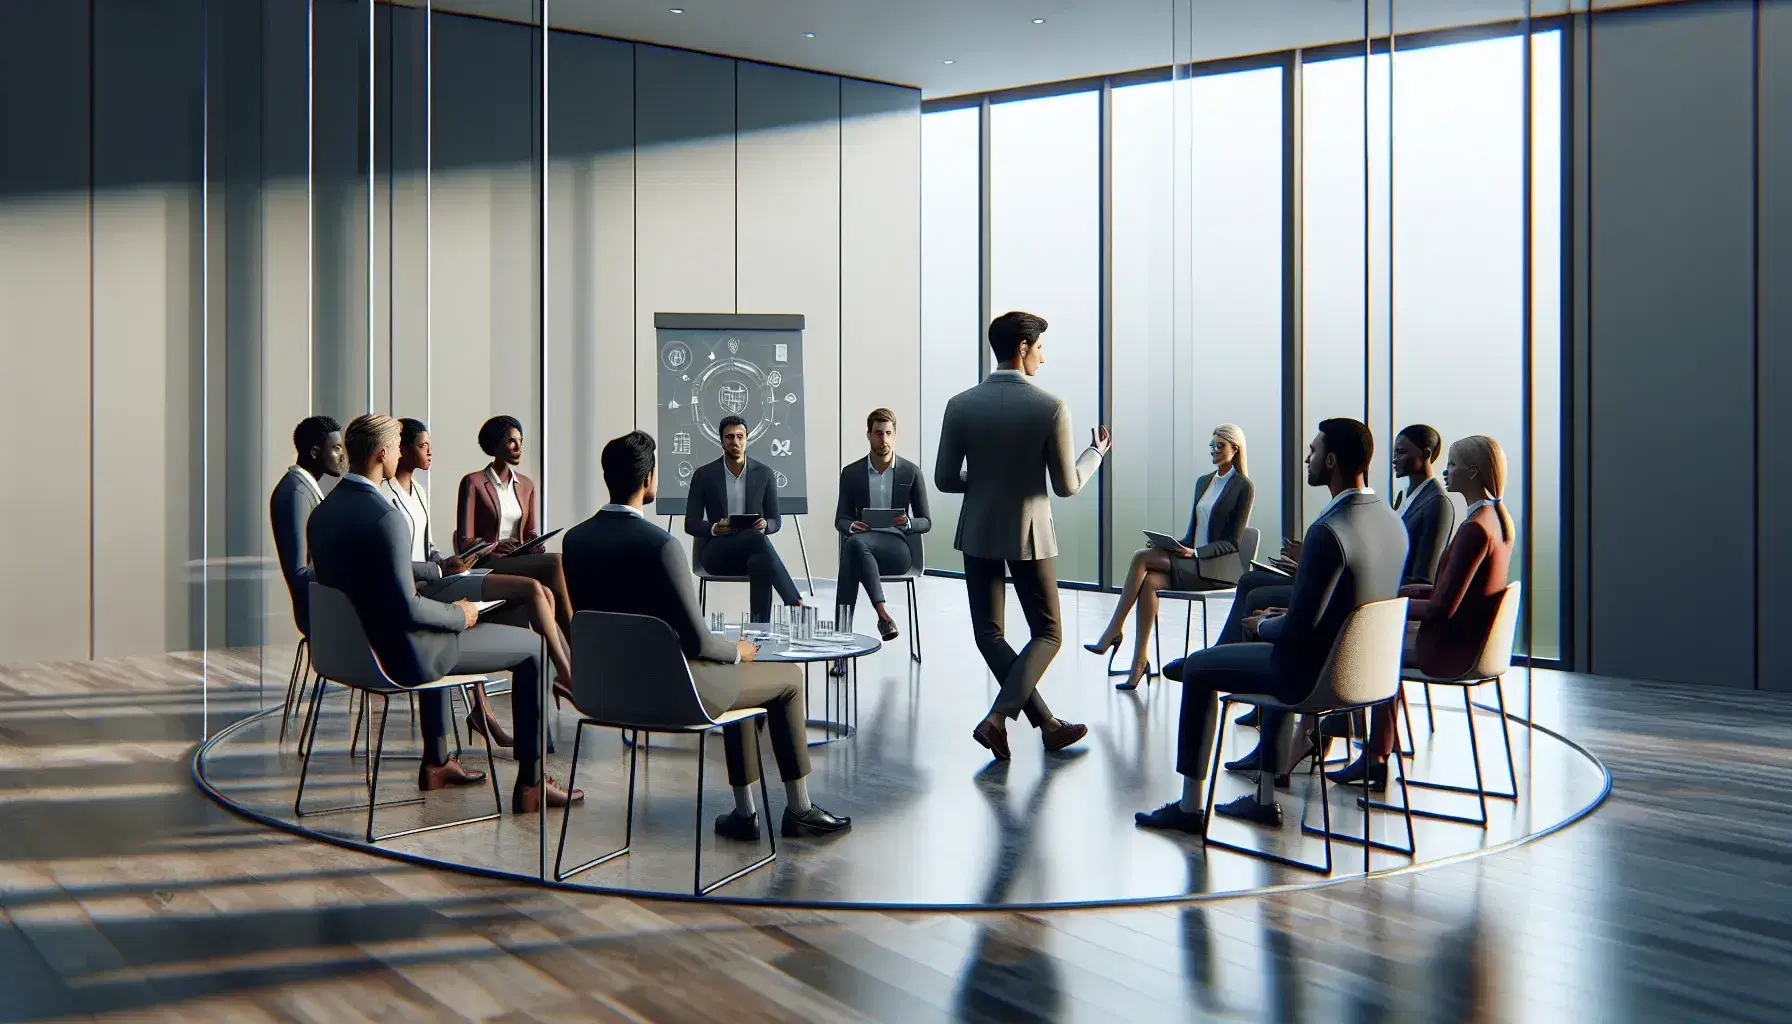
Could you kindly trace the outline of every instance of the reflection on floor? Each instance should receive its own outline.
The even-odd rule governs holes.
[[[844,836],[782,844],[777,861],[720,889],[715,896],[776,902],[954,907],[1109,903],[1311,884],[1323,877],[1135,827],[1132,816],[1178,794],[1181,783],[1173,770],[1180,685],[1167,681],[1130,694],[1113,691],[1100,660],[1074,647],[1055,662],[1043,686],[1058,715],[1091,725],[1090,738],[1074,750],[1047,756],[1024,723],[1011,730],[1016,759],[997,763],[967,735],[987,711],[995,689],[965,628],[930,630],[926,662],[915,666],[899,644],[863,660],[856,736],[813,749],[812,791],[824,807],[854,817],[855,829]],[[1416,858],[1376,851],[1372,864],[1380,872],[1498,849],[1559,826],[1603,797],[1606,779],[1602,766],[1545,730],[1512,729],[1520,799],[1488,801],[1488,829],[1416,817]],[[654,750],[640,765],[631,853],[575,878],[578,885],[651,894],[691,893],[697,744],[686,740]],[[300,764],[295,727],[281,745],[278,714],[247,721],[207,749],[200,770],[226,801],[252,812],[349,841],[365,838],[364,813],[293,817],[293,798]],[[622,846],[629,756],[615,730],[587,729],[577,779],[591,799],[573,815],[568,866]],[[380,849],[539,879],[540,818],[505,819],[385,841]],[[365,804],[365,757],[349,758],[349,701],[339,687],[327,710],[306,794],[309,809]],[[1439,688],[1434,733],[1422,704],[1414,709],[1416,778],[1461,785],[1474,781],[1460,690]],[[1286,822],[1278,832],[1221,820],[1214,837],[1321,864],[1325,843],[1301,832],[1301,813],[1315,829],[1321,824],[1317,776],[1300,776],[1283,800]],[[377,826],[382,835],[492,812],[490,787],[431,794],[424,805],[381,810]],[[1488,788],[1511,793],[1498,714],[1475,715]],[[718,839],[703,827],[705,880],[719,878],[763,855],[766,848]],[[705,774],[705,820],[731,806],[719,743],[711,742]],[[1333,829],[1361,836],[1360,791],[1332,786],[1329,801]],[[1473,796],[1415,788],[1414,806],[1461,816],[1478,814]],[[382,800],[413,797],[414,761],[388,761],[382,773]],[[561,752],[549,759],[549,774],[568,779],[576,715],[569,710],[557,722]],[[400,702],[387,729],[388,745],[416,755],[410,710]],[[1380,811],[1371,823],[1379,841],[1405,847],[1404,816]],[[1334,843],[1335,878],[1363,871],[1362,848]],[[1229,729],[1227,759],[1243,755],[1256,741],[1255,729]],[[1251,782],[1227,775],[1218,794],[1222,801],[1250,790]],[[820,714],[826,674],[815,671],[809,696]],[[500,759],[501,790],[507,795],[514,765]],[[469,764],[486,764],[480,745],[467,750]],[[550,817],[550,858],[561,820]],[[941,605],[958,595],[931,587]],[[1514,699],[1522,699],[1522,672],[1517,672]],[[774,784],[774,822],[783,801]]]
[[[600,1021],[1409,1020],[1769,1021],[1792,1018],[1786,931],[1792,911],[1784,854],[1792,830],[1783,796],[1792,786],[1792,698],[1537,674],[1537,720],[1583,742],[1613,770],[1614,795],[1592,818],[1534,844],[1465,863],[1298,893],[1118,910],[964,914],[773,910],[595,896],[512,885],[394,863],[271,832],[229,815],[191,788],[186,767],[202,731],[257,708],[256,662],[218,654],[0,669],[0,1021],[103,1015],[156,1020],[323,1020],[485,1018]],[[929,581],[928,650],[961,620],[962,595],[948,583]],[[1091,638],[1110,598],[1067,594],[1066,615]],[[284,678],[258,695],[278,701]]]

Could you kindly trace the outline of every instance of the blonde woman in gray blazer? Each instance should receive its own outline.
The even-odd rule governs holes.
[[[1137,605],[1135,647],[1132,665],[1126,681],[1115,685],[1118,690],[1134,690],[1148,675],[1148,644],[1157,612],[1159,590],[1197,591],[1226,589],[1235,585],[1246,568],[1240,547],[1254,504],[1254,488],[1246,473],[1244,432],[1235,424],[1222,424],[1214,429],[1209,447],[1214,471],[1200,477],[1196,484],[1188,528],[1177,551],[1148,547],[1135,551],[1122,593],[1101,639],[1084,647],[1092,653],[1108,655],[1123,643],[1125,616]]]
[[[935,465],[935,486],[942,492],[964,494],[955,545],[963,554],[972,625],[978,647],[1001,687],[988,715],[973,731],[973,738],[1001,761],[1010,757],[1005,723],[1024,711],[1049,752],[1059,750],[1084,737],[1088,727],[1055,719],[1037,691],[1037,683],[1062,644],[1054,559],[1057,549],[1049,494],[1070,498],[1094,479],[1111,442],[1105,427],[1095,429],[1090,445],[1079,454],[1073,447],[1071,417],[1064,402],[1030,383],[1044,361],[1041,337],[1048,325],[1040,316],[1012,311],[992,321],[987,338],[999,366],[982,383],[952,398],[945,411]],[[1004,637],[1005,574],[1011,576],[1031,632],[1029,643],[1017,654]]]

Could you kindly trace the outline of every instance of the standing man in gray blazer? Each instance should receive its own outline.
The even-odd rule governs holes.
[[[309,586],[314,577],[306,536],[308,518],[325,498],[319,481],[324,477],[340,478],[346,470],[346,457],[341,424],[329,416],[311,416],[300,422],[292,435],[298,459],[277,484],[270,497],[270,517],[278,561],[292,604],[295,622],[302,635],[309,635],[308,608]]]
[[[973,731],[973,738],[1001,761],[1011,757],[1005,723],[1024,711],[1030,723],[1040,729],[1046,751],[1057,751],[1083,738],[1088,727],[1055,719],[1036,687],[1062,643],[1054,558],[1057,548],[1049,493],[1070,498],[1096,477],[1111,443],[1106,427],[1098,427],[1080,456],[1073,450],[1071,417],[1066,403],[1031,383],[1044,361],[1042,336],[1049,325],[1031,313],[1009,312],[991,322],[987,338],[998,365],[981,384],[951,398],[944,415],[935,468],[935,484],[939,491],[964,494],[955,545],[962,553],[975,641],[1001,688],[987,716]],[[1032,635],[1018,655],[1004,636],[1005,572],[1011,576]]]
[[[1292,704],[1310,694],[1349,613],[1370,602],[1397,598],[1406,550],[1405,532],[1391,508],[1368,488],[1367,473],[1374,449],[1369,427],[1354,419],[1326,419],[1310,443],[1307,464],[1309,486],[1326,486],[1334,497],[1303,538],[1287,613],[1262,620],[1256,629],[1263,642],[1226,644],[1196,652],[1164,671],[1183,683],[1176,770],[1184,778],[1182,799],[1134,816],[1138,826],[1199,834],[1203,826],[1204,782],[1217,724],[1217,693],[1266,694]],[[1264,712],[1257,793],[1215,808],[1216,813],[1262,824],[1279,825],[1282,814],[1273,799],[1274,770],[1286,714]]]
[[[514,813],[538,813],[543,805],[561,807],[584,798],[543,775],[540,746],[541,678],[540,644],[534,633],[517,627],[479,622],[475,606],[464,600],[450,604],[419,596],[412,564],[410,525],[379,488],[399,464],[400,422],[382,414],[366,414],[352,421],[343,435],[351,470],[309,519],[307,533],[318,584],[340,590],[353,605],[371,647],[384,670],[398,686],[414,686],[453,674],[509,671],[513,676],[512,697],[517,736],[515,753],[518,769],[512,804]],[[447,748],[447,693],[438,689],[418,693],[424,753],[417,782],[423,792],[483,782],[485,773],[464,767]]]
[[[1395,477],[1408,480],[1408,488],[1395,496],[1393,508],[1399,513],[1408,535],[1408,554],[1402,573],[1402,585],[1434,582],[1441,555],[1456,527],[1456,510],[1436,473],[1436,463],[1443,451],[1443,441],[1437,430],[1425,424],[1415,424],[1401,430],[1394,442],[1393,467]]]

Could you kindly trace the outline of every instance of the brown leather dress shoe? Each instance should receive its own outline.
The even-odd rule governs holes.
[[[1011,756],[1006,729],[1003,722],[992,723],[986,719],[973,730],[973,739],[990,751],[997,760],[1004,761],[1010,760]]]
[[[1088,729],[1086,725],[1059,720],[1059,726],[1054,730],[1041,730],[1042,741],[1046,752],[1057,752],[1081,740],[1086,736]]]
[[[584,802],[585,796],[582,790],[573,790],[569,793],[562,785],[550,777],[545,777],[544,785],[532,786],[517,785],[513,790],[513,813],[520,814],[538,813],[542,810],[543,796],[545,790],[547,806],[556,808]]]
[[[428,792],[456,786],[475,785],[486,781],[486,774],[482,771],[465,767],[455,758],[450,757],[443,765],[435,766],[424,763],[419,767],[418,786],[421,791]]]

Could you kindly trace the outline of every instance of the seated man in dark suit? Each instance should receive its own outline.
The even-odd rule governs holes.
[[[341,477],[346,470],[341,424],[329,416],[312,416],[300,422],[292,435],[298,458],[278,482],[270,497],[270,519],[278,561],[292,601],[295,623],[302,634],[308,634],[308,587],[314,576],[306,540],[307,523],[311,514],[324,499],[320,484],[324,477]]]
[[[678,634],[702,703],[712,716],[745,707],[765,707],[773,751],[788,796],[780,830],[785,837],[836,833],[850,828],[851,819],[830,813],[811,803],[805,783],[811,766],[806,743],[806,713],[801,672],[795,664],[753,663],[758,647],[747,641],[732,643],[710,632],[703,621],[678,542],[644,516],[643,507],[656,498],[655,441],[637,430],[607,443],[600,460],[611,501],[591,518],[566,531],[561,558],[575,612],[600,611],[652,616],[666,622]],[[737,808],[717,818],[715,832],[726,838],[755,842],[760,834],[751,788],[760,780],[756,729],[735,724],[724,728],[727,769]]]
[[[752,622],[770,622],[773,590],[788,606],[801,606],[800,592],[768,537],[781,528],[774,474],[768,466],[746,457],[747,431],[745,421],[736,415],[723,418],[718,432],[723,457],[696,470],[691,479],[684,524],[685,533],[695,538],[698,563],[706,573],[750,578],[750,608]],[[736,529],[729,521],[731,516],[757,516],[750,528]]]
[[[915,464],[895,454],[896,417],[889,409],[878,408],[867,419],[868,456],[845,466],[841,472],[835,524],[842,540],[836,600],[839,628],[849,632],[860,586],[874,605],[881,637],[885,642],[895,640],[901,633],[886,608],[881,578],[909,572],[914,560],[908,537],[925,533],[932,529],[926,480]],[[872,527],[861,519],[867,509],[895,509],[890,526]]]
[[[515,749],[519,772],[512,803],[514,813],[536,813],[544,803],[557,807],[583,800],[580,791],[570,793],[543,774],[540,749],[540,643],[530,630],[490,623],[478,624],[476,607],[464,600],[449,604],[418,595],[412,562],[410,524],[379,488],[397,468],[400,449],[400,423],[387,415],[368,414],[351,421],[344,436],[350,471],[310,517],[307,536],[318,583],[342,591],[354,606],[372,648],[386,674],[400,686],[414,686],[452,674],[512,672],[514,721],[519,735]],[[424,753],[419,772],[419,788],[425,791],[484,782],[485,773],[465,767],[447,753],[447,693],[436,689],[419,694]]]
[[[1334,497],[1305,535],[1287,614],[1263,621],[1257,628],[1264,642],[1230,644],[1200,651],[1165,671],[1184,682],[1176,770],[1185,778],[1182,798],[1135,818],[1140,826],[1199,834],[1202,826],[1203,786],[1215,733],[1218,692],[1264,694],[1291,704],[1304,699],[1312,690],[1348,615],[1361,605],[1398,596],[1407,537],[1398,516],[1367,487],[1366,475],[1374,447],[1368,427],[1357,420],[1327,419],[1310,444],[1307,460],[1309,485],[1326,485]],[[1273,799],[1273,773],[1260,761],[1257,797],[1243,797],[1215,809],[1224,815],[1265,824],[1280,824],[1281,814]],[[1260,748],[1267,759],[1279,752],[1284,714],[1265,714]]]

